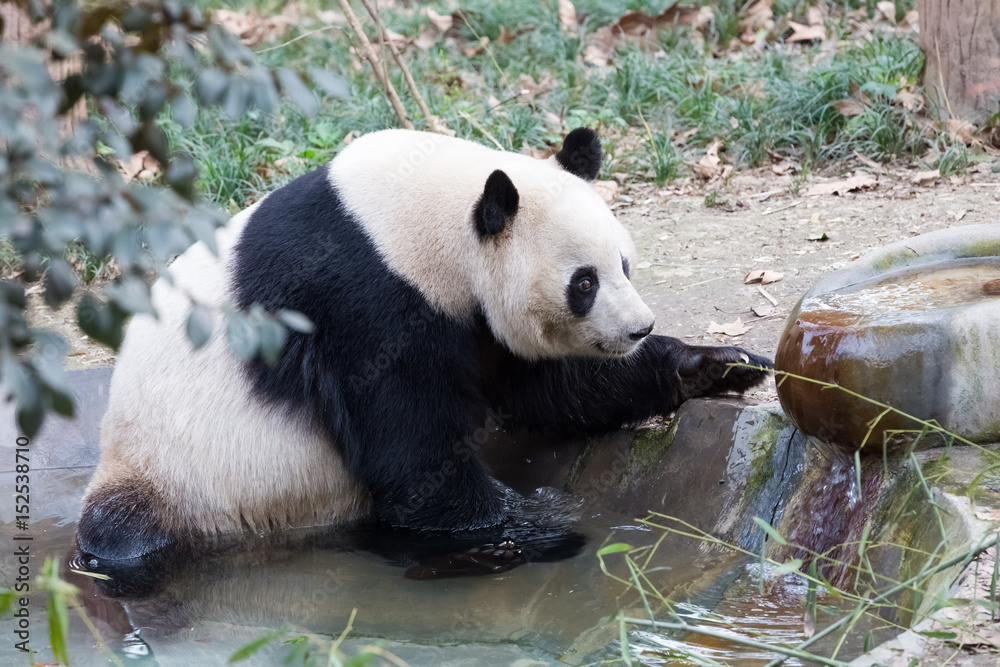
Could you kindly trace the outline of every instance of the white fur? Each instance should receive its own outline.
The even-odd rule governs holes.
[[[452,315],[469,318],[480,303],[494,332],[512,351],[526,358],[626,354],[636,347],[629,334],[652,325],[653,315],[622,272],[622,257],[633,258],[634,247],[629,236],[590,184],[564,171],[555,159],[539,160],[522,155],[496,151],[468,141],[431,134],[388,129],[361,137],[345,149],[330,166],[330,176],[346,207],[356,215],[388,263],[435,306]],[[508,229],[493,240],[480,242],[471,216],[489,175],[499,168],[510,177],[520,196],[520,209]],[[565,290],[574,271],[583,266],[596,266],[601,284],[593,310],[584,318],[575,317],[568,309]]]
[[[361,517],[366,509],[365,493],[350,480],[336,451],[324,437],[301,424],[277,415],[250,394],[250,384],[224,338],[224,318],[218,309],[211,342],[195,353],[184,331],[192,298],[215,309],[230,301],[227,266],[234,243],[255,206],[235,216],[216,236],[220,255],[217,259],[202,242],[189,249],[170,266],[175,286],[161,279],[152,287],[153,304],[161,319],[139,314],[131,322],[112,378],[108,410],[101,424],[101,461],[88,493],[113,480],[138,480],[173,503],[160,516],[171,529],[207,533],[338,523]]]

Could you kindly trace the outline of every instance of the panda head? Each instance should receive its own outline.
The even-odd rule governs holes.
[[[635,253],[630,237],[589,182],[598,174],[601,158],[601,143],[592,129],[581,128],[569,133],[560,152],[545,162],[522,156],[490,174],[471,213],[483,260],[477,287],[478,299],[494,334],[514,353],[528,359],[572,356],[619,357],[633,353],[653,328],[654,316],[631,284],[629,276]]]

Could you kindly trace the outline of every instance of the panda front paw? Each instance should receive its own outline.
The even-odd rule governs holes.
[[[753,354],[736,347],[690,346],[685,351],[678,369],[684,399],[716,395],[728,392],[742,393],[764,381],[770,374],[773,369],[773,361],[765,357]]]

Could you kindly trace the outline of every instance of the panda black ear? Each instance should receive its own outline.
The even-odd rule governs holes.
[[[510,178],[501,170],[495,170],[490,175],[487,180],[482,194],[474,209],[474,219],[477,232],[481,240],[500,234],[506,227],[509,219],[514,217],[518,210],[519,204],[519,194]]]
[[[596,177],[600,170],[602,155],[601,143],[596,133],[591,128],[581,127],[570,132],[565,138],[562,148],[555,156],[559,164],[567,171],[585,180],[590,181]]]

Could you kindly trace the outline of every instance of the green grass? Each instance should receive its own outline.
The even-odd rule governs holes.
[[[666,183],[689,172],[684,163],[696,161],[707,144],[718,137],[737,168],[762,166],[776,155],[795,161],[801,171],[813,171],[859,153],[881,162],[917,158],[937,163],[947,173],[960,172],[968,161],[962,149],[941,136],[925,137],[909,112],[892,102],[899,88],[916,83],[924,58],[911,38],[880,34],[830,54],[813,47],[777,45],[762,52],[737,49],[739,20],[746,2],[713,3],[715,17],[703,48],[686,27],[660,32],[657,55],[623,44],[609,69],[594,68],[584,61],[588,33],[610,23],[627,10],[657,14],[671,2],[577,1],[577,13],[584,18],[578,35],[570,35],[560,26],[556,2],[465,0],[455,14],[457,42],[440,37],[431,49],[406,48],[406,59],[432,112],[440,116],[459,136],[512,151],[556,145],[566,129],[585,124],[599,129],[608,155],[600,177],[623,172],[630,180]],[[201,112],[193,132],[166,124],[175,145],[199,158],[204,195],[223,206],[242,205],[291,176],[328,160],[342,148],[344,136],[400,125],[367,66],[354,67],[347,33],[330,29],[260,54],[267,66],[322,67],[345,73],[352,93],[344,100],[325,99],[316,118],[305,118],[286,104],[273,116],[256,112],[234,122],[217,113]],[[433,27],[417,10],[405,8],[383,12],[387,28],[412,37]],[[871,101],[862,115],[848,119],[831,107],[830,102],[848,97],[857,90]],[[392,79],[418,129],[426,125],[394,66]],[[520,95],[522,75],[550,85],[531,99]],[[803,19],[809,5],[791,1],[776,5],[776,11]],[[484,51],[468,55],[463,49],[482,37],[490,38]],[[284,169],[271,168],[277,158],[292,156],[303,159]],[[834,22],[843,16],[844,3],[830,3],[827,8]],[[318,26],[306,22],[283,37],[286,41]],[[678,146],[671,138],[693,130]],[[504,45],[501,32],[518,35]],[[442,14],[448,13],[443,3],[431,3]],[[865,5],[848,1],[849,10]]]
[[[961,173],[969,163],[969,150],[935,130],[926,135],[912,113],[893,102],[898,91],[916,85],[924,59],[913,39],[880,32],[832,51],[814,46],[771,44],[761,51],[739,47],[738,24],[747,3],[734,0],[710,3],[716,15],[703,40],[685,27],[660,31],[658,54],[621,43],[610,67],[595,67],[584,59],[592,33],[631,10],[656,15],[673,3],[669,0],[578,0],[575,5],[582,24],[574,36],[561,27],[556,0],[514,0],[500,4],[486,0],[462,0],[447,39],[437,32],[415,4],[382,12],[387,28],[413,38],[425,30],[438,37],[431,48],[409,47],[403,52],[426,102],[460,137],[512,151],[556,146],[567,130],[584,124],[596,128],[603,139],[606,156],[599,177],[665,183],[686,176],[712,140],[720,139],[725,157],[738,169],[765,166],[775,159],[787,159],[797,166],[796,190],[805,176],[859,154],[881,162],[916,160],[924,168],[940,168],[943,175]],[[351,91],[345,99],[323,98],[318,114],[309,118],[285,101],[272,114],[254,110],[234,120],[218,110],[199,110],[193,128],[183,128],[169,119],[162,121],[175,150],[190,152],[198,162],[202,197],[222,208],[236,211],[300,173],[316,168],[339,153],[348,135],[401,126],[367,64],[359,65],[351,50],[353,39],[348,30],[332,28],[305,14],[278,42],[255,45],[263,65],[304,71],[315,66],[343,74]],[[826,3],[828,26],[846,34],[844,11],[867,7],[857,0]],[[427,125],[394,64],[390,76],[418,130]],[[863,114],[847,119],[829,104],[853,95],[870,100]],[[775,2],[775,15],[805,20],[809,5],[799,0]],[[282,10],[280,2],[227,2],[226,6],[255,6],[263,17]],[[522,76],[547,85],[532,97],[522,95]],[[0,245],[0,268],[17,265],[18,259]],[[469,54],[465,49],[483,37],[490,39],[485,49]],[[446,15],[451,5],[436,1],[427,5]],[[900,0],[897,15],[912,7],[910,0]],[[517,36],[503,44],[501,34]],[[327,7],[307,1],[316,11]]]

